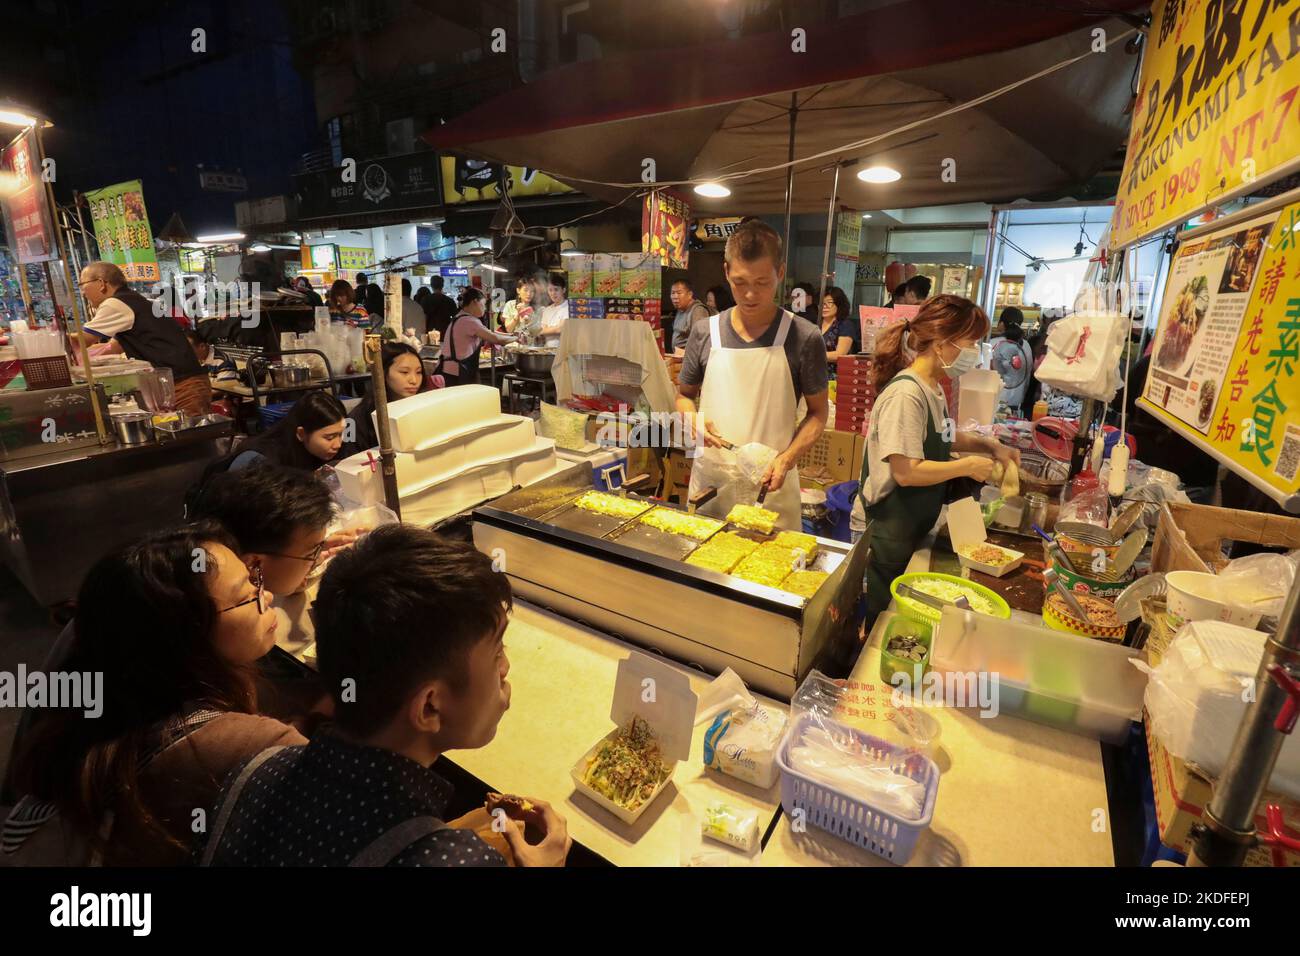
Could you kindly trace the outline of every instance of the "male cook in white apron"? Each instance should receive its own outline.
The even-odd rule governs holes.
[[[825,347],[818,327],[779,307],[777,302],[785,272],[781,240],[775,230],[756,218],[743,223],[726,243],[724,269],[737,306],[696,324],[690,332],[679,377],[677,411],[693,423],[700,447],[692,466],[690,494],[718,484],[718,478],[735,474],[735,454],[721,447],[721,440],[740,446],[756,441],[778,452],[760,481],[769,489],[763,506],[779,514],[778,529],[801,530],[801,505],[796,460],[819,439],[828,418],[828,382]],[[701,513],[724,517],[734,504],[754,504],[758,488],[733,481],[719,488],[718,497],[701,508]],[[800,397],[806,402],[807,413],[801,421],[796,418]]]

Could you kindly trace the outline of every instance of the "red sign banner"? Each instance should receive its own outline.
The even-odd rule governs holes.
[[[18,261],[22,263],[41,262],[57,258],[45,186],[39,174],[38,152],[33,129],[28,129],[16,137],[0,154],[0,209],[3,209],[8,243]]]
[[[656,190],[647,195],[643,203],[642,230],[642,252],[655,255],[662,266],[683,269],[687,268],[689,254],[687,244],[687,228],[690,217],[690,207],[688,201],[679,194],[669,190]]]

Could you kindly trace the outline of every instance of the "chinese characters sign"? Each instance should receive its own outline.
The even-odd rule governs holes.
[[[1300,491],[1300,384],[1295,377],[1300,362],[1300,203],[1196,239],[1178,250],[1171,265],[1143,403],[1156,408],[1162,421],[1210,450],[1219,459],[1281,498]]]
[[[157,282],[161,279],[153,242],[153,238],[143,199],[141,181],[135,180],[87,192],[86,197],[90,209],[101,259],[118,265],[130,282]]]
[[[10,187],[0,192],[0,205],[3,209],[9,245],[20,263],[40,262],[57,258],[47,201],[46,188],[40,174],[34,131],[29,129],[16,137],[0,154],[0,170]]]
[[[1208,205],[1293,161],[1300,152],[1300,58],[1295,55],[1300,26],[1300,12],[1294,3],[1274,0],[1160,0],[1154,5],[1130,135],[1112,223],[1111,244],[1116,248],[1190,217]]]
[[[689,204],[680,194],[669,190],[655,190],[648,194],[643,201],[642,230],[642,252],[656,256],[662,266],[683,269],[687,268],[688,256],[686,234],[690,213]]]
[[[691,230],[696,238],[701,241],[708,242],[714,241],[725,242],[739,227],[742,221],[742,217],[726,217],[722,218],[706,218],[693,221]]]

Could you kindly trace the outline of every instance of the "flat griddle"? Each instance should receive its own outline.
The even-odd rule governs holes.
[[[682,561],[699,546],[704,543],[704,540],[673,533],[642,523],[638,517],[627,526],[610,535],[609,539],[621,544],[674,560]],[[721,531],[725,525],[721,523],[717,531]],[[660,505],[667,510],[679,510]]]
[[[629,522],[635,522],[639,515],[630,518],[626,518],[602,514],[576,507],[571,497],[562,506],[542,515],[538,519],[552,526],[599,538],[606,538]],[[643,514],[654,506],[654,502],[628,494],[627,499],[644,506]]]

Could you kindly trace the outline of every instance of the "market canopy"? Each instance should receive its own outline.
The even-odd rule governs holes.
[[[879,142],[796,167],[793,211],[825,211],[832,180],[824,166],[835,159],[866,159],[891,165],[904,175],[899,182],[876,186],[842,175],[839,201],[852,208],[877,209],[972,201],[1001,201],[1075,188],[1093,175],[1125,141],[1137,59],[1118,38],[1133,28],[1124,18],[977,0],[908,1],[808,28],[807,53],[792,54],[789,34],[767,34],[709,46],[605,57],[556,69],[423,136],[435,148],[465,152],[494,161],[540,168],[599,198],[617,202],[629,189],[602,184],[637,183],[646,157],[655,159],[657,181],[709,179],[717,175],[778,165],[788,160],[790,98],[797,94],[796,160],[920,121],[1076,56],[1083,59],[975,107],[896,133]],[[784,210],[786,173],[779,169],[728,183],[734,194],[720,201],[691,196],[695,208],[767,213]],[[1106,52],[1091,53],[1096,26],[1106,31]],[[948,159],[956,161],[950,182],[941,177]],[[1127,2],[1117,6],[1142,12],[1148,4]]]

